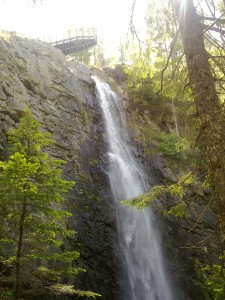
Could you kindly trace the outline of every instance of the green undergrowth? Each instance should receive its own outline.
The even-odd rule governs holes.
[[[197,259],[196,258],[195,265],[195,269],[197,277],[194,282],[195,284],[201,288],[204,294],[204,299],[207,300],[224,300],[225,298],[225,272],[224,265],[225,261],[224,259],[224,255],[221,255],[218,260],[217,263],[213,263],[209,265],[204,265]]]

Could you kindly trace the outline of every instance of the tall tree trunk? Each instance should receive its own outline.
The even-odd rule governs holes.
[[[178,20],[181,33],[183,46],[189,74],[190,85],[200,121],[200,145],[203,156],[208,166],[209,172],[213,182],[215,193],[215,200],[221,227],[225,227],[225,142],[225,130],[223,112],[215,87],[215,81],[210,70],[210,66],[208,60],[208,56],[204,44],[203,27],[198,16],[192,0],[180,1],[182,0],[174,0],[175,9]]]
[[[26,200],[25,198],[24,203],[22,209],[20,220],[19,235],[18,243],[17,247],[16,260],[16,276],[15,287],[14,300],[18,300],[20,295],[21,277],[21,260],[22,252],[23,240],[24,228],[24,224],[26,213],[26,209],[27,203],[26,205]]]

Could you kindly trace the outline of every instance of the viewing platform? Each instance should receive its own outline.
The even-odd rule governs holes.
[[[56,48],[60,49],[65,55],[69,55],[79,51],[93,47],[93,46],[97,45],[97,36],[95,28],[77,28],[68,31],[68,37],[60,40],[56,40],[55,42],[51,42],[52,45]]]

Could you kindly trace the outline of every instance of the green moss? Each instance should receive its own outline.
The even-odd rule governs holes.
[[[15,57],[14,59],[11,59],[10,64],[11,67],[19,69],[19,72],[23,73],[27,72],[27,68],[26,63],[22,58]]]
[[[89,160],[89,165],[93,167],[94,166],[98,165],[98,160],[96,159],[93,159]]]
[[[79,110],[79,112],[82,118],[83,124],[84,125],[88,125],[90,122],[90,117],[91,119],[90,113],[86,110],[88,109],[82,108]]]
[[[40,85],[40,82],[39,81],[35,79],[30,77],[31,78],[24,78],[22,81],[24,85],[28,90],[34,92],[32,93],[37,93],[38,91],[37,92],[37,87],[41,86]]]
[[[79,174],[79,181],[82,183],[86,183],[90,180],[90,176],[88,174],[84,174],[83,172],[83,174]]]
[[[84,191],[84,194],[89,201],[95,201],[96,200],[96,196],[90,189],[86,188]]]

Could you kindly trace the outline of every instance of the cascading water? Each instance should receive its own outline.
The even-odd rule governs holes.
[[[108,142],[108,146],[109,150],[108,154],[110,159],[109,174],[111,187],[117,207],[119,240],[125,261],[124,266],[124,272],[127,285],[124,290],[125,290],[124,300],[174,300],[171,291],[165,271],[162,252],[160,246],[160,240],[158,231],[153,225],[155,222],[153,212],[149,209],[142,212],[136,212],[133,208],[123,207],[119,202],[122,200],[129,199],[144,193],[148,187],[146,183],[146,176],[133,154],[129,145],[129,137],[122,105],[120,98],[113,92],[107,84],[101,82],[95,78],[98,96],[102,110]]]

